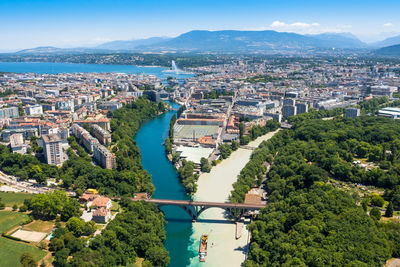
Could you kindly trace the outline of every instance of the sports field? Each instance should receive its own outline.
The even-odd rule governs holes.
[[[179,138],[185,139],[189,139],[193,138],[194,135],[196,139],[200,138],[204,136],[209,136],[217,133],[219,127],[214,125],[176,125],[174,128],[174,137]]]

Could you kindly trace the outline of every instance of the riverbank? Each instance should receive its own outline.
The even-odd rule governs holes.
[[[201,235],[212,231],[209,238],[209,246],[205,265],[203,262],[201,266],[240,266],[245,259],[245,254],[247,250],[248,234],[247,228],[243,228],[242,237],[236,240],[235,235],[236,228],[235,224],[224,220],[224,211],[220,209],[209,209],[202,213],[198,222],[193,224],[193,232],[191,236],[191,241],[190,250],[197,251]],[[246,164],[250,159],[252,150],[240,148],[235,151],[229,157],[213,168],[210,173],[204,173],[199,177],[197,193],[193,196],[195,200],[199,200],[221,202],[226,202],[233,188],[232,185],[237,179],[237,177]],[[258,138],[247,145],[251,147],[258,147],[262,142],[271,138],[279,130],[276,130]],[[197,255],[191,259],[190,266],[200,266],[198,257]]]

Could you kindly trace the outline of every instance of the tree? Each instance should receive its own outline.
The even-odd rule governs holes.
[[[371,199],[371,203],[373,206],[382,207],[384,204],[384,199],[379,195],[375,193],[373,193]]]
[[[75,217],[73,217],[69,219],[66,224],[66,228],[76,236],[82,236],[84,232],[85,227],[85,223],[82,219]]]
[[[385,217],[389,217],[389,218],[393,216],[394,210],[392,202],[389,202],[389,203],[385,212]]]
[[[61,211],[61,220],[66,221],[72,217],[80,217],[82,213],[82,212],[80,209],[80,205],[77,199],[69,198],[68,199]]]
[[[210,172],[211,168],[211,167],[207,159],[203,157],[202,157],[200,161],[201,165],[201,171],[204,172],[208,172],[206,173]]]
[[[12,208],[13,211],[15,211],[19,208],[18,207],[15,203]]]
[[[28,252],[24,252],[21,256],[20,258],[20,262],[23,267],[36,267],[37,265],[36,261],[34,259],[32,254]]]
[[[147,259],[152,262],[153,265],[156,266],[167,266],[169,263],[170,259],[168,251],[165,250],[165,248],[159,247],[152,247],[146,251],[146,259]]]
[[[379,209],[380,208],[375,207],[371,209],[370,213],[370,217],[371,217],[378,221],[381,219],[381,213]]]
[[[362,209],[363,207],[364,212],[367,212],[368,206],[368,205],[367,201],[363,200],[361,203]]]
[[[239,143],[235,141],[232,141],[231,147],[232,149],[232,151],[236,151],[239,147]]]
[[[23,205],[19,208],[19,212],[25,212],[29,209],[28,208],[25,204]]]

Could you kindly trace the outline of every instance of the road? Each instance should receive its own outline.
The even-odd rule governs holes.
[[[47,187],[41,187],[35,186],[35,184],[30,182],[24,181],[18,181],[15,177],[11,176],[8,175],[0,171],[0,182],[18,190],[18,191],[25,192],[33,194],[45,193],[54,189]]]

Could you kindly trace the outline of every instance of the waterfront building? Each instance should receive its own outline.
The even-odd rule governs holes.
[[[116,158],[114,154],[110,152],[107,148],[100,144],[97,144],[93,146],[93,152],[94,158],[98,164],[102,167],[107,169],[111,169],[116,168]]]
[[[111,139],[111,135],[110,133],[99,126],[95,124],[94,124],[90,126],[91,130],[91,131],[95,137],[99,140],[101,144],[106,145],[110,144],[112,140]]]
[[[94,124],[99,126],[105,130],[110,131],[110,120],[107,118],[101,118],[103,119],[93,120],[77,120],[73,122],[81,126],[85,125],[83,124],[88,124],[89,126],[94,125]]]

